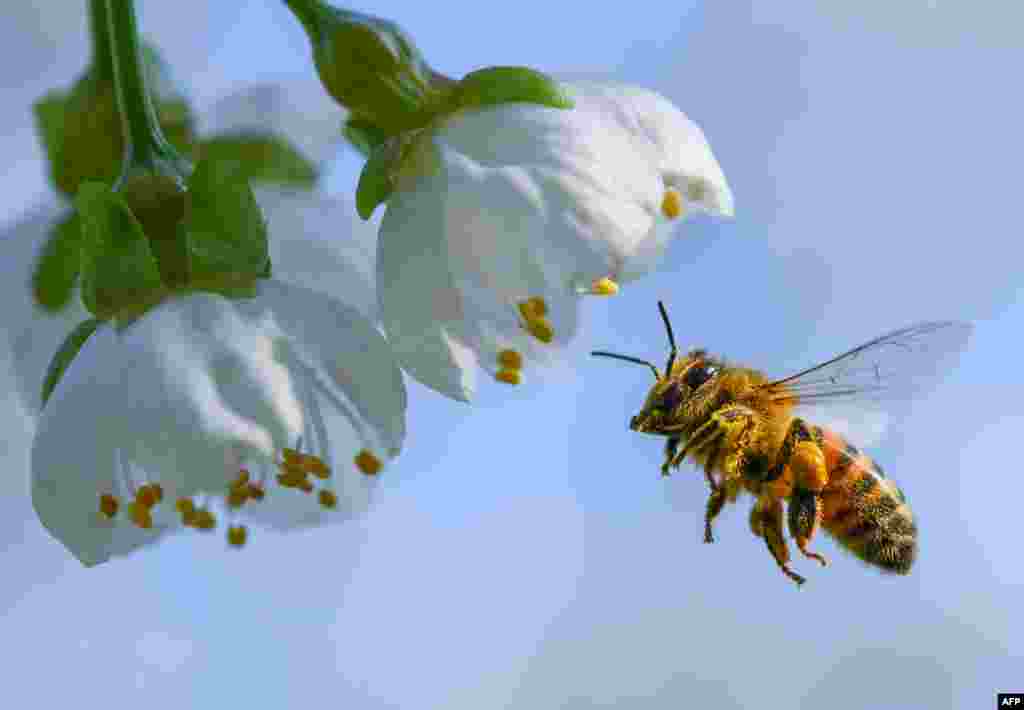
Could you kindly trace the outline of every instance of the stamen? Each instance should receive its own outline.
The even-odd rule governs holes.
[[[155,484],[144,484],[137,489],[135,496],[135,502],[140,505],[148,509],[157,504],[162,497],[162,490]]]
[[[300,488],[306,481],[306,475],[304,471],[281,466],[282,473],[277,475],[276,479],[281,486],[288,488]]]
[[[616,295],[619,291],[619,286],[615,281],[608,277],[603,277],[593,282],[590,292],[591,295],[607,296]]]
[[[232,486],[238,487],[242,487],[249,483],[250,479],[250,474],[248,470],[244,468],[241,468],[238,476],[234,482]]]
[[[208,531],[214,529],[216,526],[216,519],[212,512],[206,509],[197,509],[194,513],[195,518],[191,526],[202,531]]]
[[[357,455],[354,459],[354,461],[359,470],[366,475],[375,475],[379,473],[382,467],[381,461],[370,451],[363,449]]]
[[[247,528],[243,525],[238,525],[236,526],[229,526],[227,530],[227,539],[229,544],[234,547],[240,547],[244,546],[247,540]]]
[[[307,479],[303,479],[303,480],[298,487],[301,490],[305,493],[312,493],[314,487],[312,483]]]
[[[669,188],[664,192],[661,208],[663,215],[669,219],[675,219],[683,215],[685,207],[683,198],[680,192],[674,188]]]
[[[191,498],[179,498],[175,504],[175,510],[184,515],[195,511],[195,507]]]
[[[307,454],[303,456],[303,464],[305,471],[321,479],[327,479],[330,475],[330,468],[317,456]]]
[[[541,297],[532,297],[518,304],[518,308],[524,319],[529,320],[536,318],[542,318],[546,316],[548,312],[548,308],[545,300]]]
[[[335,493],[329,490],[324,489],[319,491],[318,497],[320,505],[328,509],[334,509],[337,504],[337,497]]]
[[[521,383],[521,375],[520,371],[511,369],[500,369],[495,375],[495,380],[511,385],[517,385]]]
[[[285,447],[282,451],[284,462],[295,465],[299,464],[302,459],[302,454],[294,449]]]
[[[152,517],[150,511],[150,506],[144,504],[136,501],[128,505],[128,512],[129,518],[133,524],[142,529],[150,529],[152,526]]]
[[[244,486],[233,485],[229,490],[226,500],[228,507],[234,509],[240,508],[246,501],[248,497],[248,486],[242,485]]]
[[[264,489],[261,485],[253,484],[249,484],[247,487],[247,496],[253,500],[258,502],[263,500],[265,495]]]
[[[545,318],[541,317],[536,317],[527,320],[524,327],[529,333],[542,342],[547,343],[552,343],[554,336],[554,329],[550,322]]]
[[[100,496],[99,512],[109,519],[114,518],[118,511],[119,507],[119,500],[114,496],[110,494],[104,494]]]
[[[498,353],[497,360],[502,369],[517,370],[521,370],[523,363],[523,357],[518,351],[511,349],[504,349]]]

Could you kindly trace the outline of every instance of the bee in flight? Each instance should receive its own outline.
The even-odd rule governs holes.
[[[973,328],[970,324],[950,321],[920,323],[883,335],[827,361],[781,379],[771,379],[757,370],[728,364],[698,348],[679,358],[673,332],[664,304],[658,303],[671,348],[664,375],[649,361],[605,351],[591,353],[650,367],[656,379],[640,412],[630,420],[631,430],[667,437],[662,475],[667,476],[688,457],[702,468],[711,490],[706,509],[704,542],[713,543],[712,524],[716,516],[744,490],[756,498],[748,523],[754,535],[763,539],[781,571],[800,586],[806,580],[790,569],[790,552],[783,535],[783,500],[790,534],[802,555],[827,566],[827,559],[808,548],[819,525],[845,549],[884,572],[908,574],[917,553],[917,526],[901,488],[885,476],[880,466],[836,432],[803,419],[811,407],[824,411],[838,403],[862,406],[905,397],[920,389],[930,376],[940,374],[944,359],[962,349]]]

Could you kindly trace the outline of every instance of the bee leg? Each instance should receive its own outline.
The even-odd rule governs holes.
[[[722,435],[721,429],[717,421],[712,417],[695,431],[688,439],[686,445],[665,464],[674,467],[678,467],[689,454],[698,452],[711,441]]]
[[[680,437],[668,437],[665,448],[665,461],[661,468],[661,473],[662,477],[668,477],[670,474],[670,466],[676,454],[680,441]]]
[[[783,536],[783,512],[781,500],[774,498],[762,497],[755,504],[750,516],[750,526],[752,531],[756,536],[764,538],[769,551],[782,572],[799,586],[805,583],[805,578],[792,571],[788,565],[790,558],[788,547]]]
[[[790,532],[800,552],[806,557],[817,560],[823,567],[828,565],[827,559],[823,556],[808,550],[807,546],[814,535],[822,517],[822,507],[819,495],[807,489],[798,487],[794,489],[788,504],[788,523]]]
[[[709,545],[715,541],[712,532],[712,522],[716,518],[723,508],[727,500],[725,492],[722,488],[716,487],[712,491],[708,499],[705,518],[704,542]]]
[[[689,438],[683,449],[673,457],[670,466],[678,467],[687,455],[698,452],[725,434],[736,435],[743,432],[755,423],[755,415],[753,411],[743,405],[729,405],[716,410]]]
[[[719,490],[719,485],[715,480],[713,476],[714,471],[717,465],[722,452],[722,447],[719,439],[714,448],[707,457],[704,469],[705,477],[712,492]]]
[[[822,515],[821,492],[828,481],[828,474],[823,450],[813,428],[809,426],[800,418],[794,418],[791,422],[780,451],[776,466],[788,467],[792,472],[793,488],[789,499],[788,522],[790,532],[803,556],[817,560],[823,567],[828,565],[826,558],[819,554],[809,551],[807,547],[821,521]]]

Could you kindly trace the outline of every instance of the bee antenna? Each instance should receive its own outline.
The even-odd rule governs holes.
[[[670,346],[670,352],[666,367],[666,377],[671,377],[672,370],[678,351],[672,327],[665,307],[662,301],[658,300],[658,307],[667,332]]]
[[[651,362],[633,357],[605,351],[592,351],[590,355],[600,357],[605,357],[643,365],[650,368],[654,374],[655,378],[661,380],[661,375],[655,366]]]

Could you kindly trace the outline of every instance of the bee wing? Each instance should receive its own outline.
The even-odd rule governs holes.
[[[892,403],[909,400],[927,389],[951,367],[973,331],[972,324],[956,321],[937,321],[920,323],[885,334],[824,362],[790,376],[766,384],[761,387],[770,391],[773,400],[797,405],[801,415],[824,423],[844,435],[867,445],[878,439],[884,430]]]

